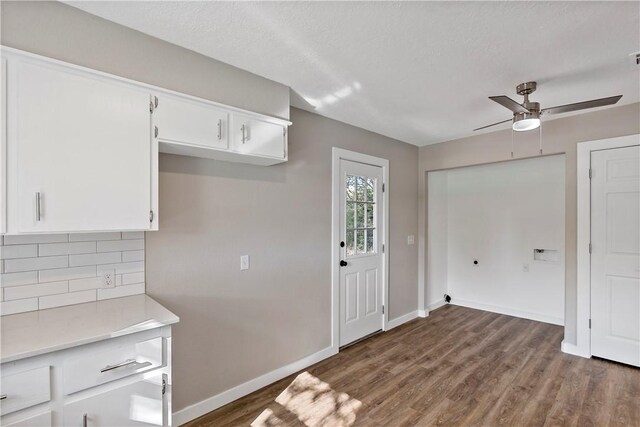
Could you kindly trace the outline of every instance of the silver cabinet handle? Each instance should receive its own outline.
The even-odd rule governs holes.
[[[218,135],[218,140],[221,140],[222,134],[222,121],[220,118],[218,121],[218,132],[217,137]]]
[[[112,365],[107,365],[106,367],[102,368],[100,372],[102,373],[110,371],[116,369],[126,367],[132,365],[137,364],[137,361],[134,359],[128,359],[128,360]]]
[[[241,128],[242,134],[242,144],[244,144],[246,140],[245,133],[246,126],[243,124]]]
[[[35,213],[36,221],[40,221],[41,219],[41,196],[40,192],[36,192],[36,211]]]
[[[1,395],[0,396],[0,400],[3,400],[7,398],[7,395],[5,394]]]
[[[88,425],[88,417],[86,413],[84,414],[83,415],[82,426],[85,427],[89,426]]]

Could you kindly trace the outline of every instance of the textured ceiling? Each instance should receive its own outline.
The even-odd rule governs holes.
[[[80,1],[67,4],[271,79],[291,87],[293,105],[394,138],[420,146],[471,135],[474,128],[509,118],[511,114],[486,96],[504,94],[521,101],[515,93],[515,84],[535,79],[539,85],[531,99],[546,107],[619,94],[624,95],[619,105],[638,102],[640,97],[640,75],[630,64],[628,54],[640,50],[640,2],[199,2],[176,2]],[[510,126],[506,124],[487,131]]]

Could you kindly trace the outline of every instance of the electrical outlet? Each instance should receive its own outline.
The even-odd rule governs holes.
[[[102,271],[102,287],[105,288],[114,288],[115,286],[116,279],[115,278],[115,271],[113,270],[106,270]]]
[[[407,244],[409,245],[413,245],[415,242],[415,236],[413,235],[409,235],[407,238]]]
[[[250,264],[249,255],[242,255],[240,261],[240,270],[247,270],[250,268]]]
[[[525,272],[529,272],[529,264],[524,262],[522,271]]]

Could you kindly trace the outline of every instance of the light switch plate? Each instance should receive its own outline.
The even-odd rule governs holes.
[[[409,235],[407,238],[407,244],[409,245],[413,245],[415,242],[415,236],[413,235]]]
[[[250,268],[250,264],[249,255],[242,255],[240,261],[240,270],[247,270]]]

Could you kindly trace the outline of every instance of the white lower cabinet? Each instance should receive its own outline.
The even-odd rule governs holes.
[[[159,426],[168,425],[165,419],[163,386],[166,388],[165,374],[156,374],[149,378],[140,379],[132,383],[65,405],[63,409],[63,425],[71,427],[76,426],[82,427],[95,426]]]
[[[1,377],[0,426],[171,426],[171,326],[162,326],[157,328],[10,362],[0,365]]]

